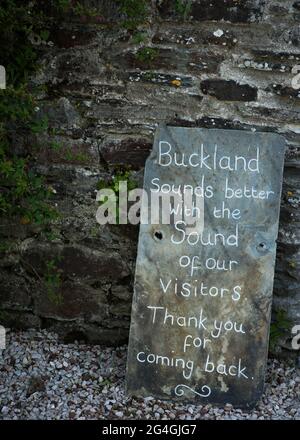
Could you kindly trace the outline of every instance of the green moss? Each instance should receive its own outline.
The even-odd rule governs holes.
[[[291,328],[291,321],[288,319],[286,311],[282,309],[280,309],[275,312],[273,321],[272,322],[270,328],[270,332],[269,349],[271,352],[275,352],[278,344],[282,338],[286,335],[287,331]]]
[[[46,262],[46,270],[44,275],[43,280],[49,300],[56,305],[61,305],[63,302],[63,298],[61,290],[62,283],[61,276],[62,271],[57,267],[59,259],[53,259]]]

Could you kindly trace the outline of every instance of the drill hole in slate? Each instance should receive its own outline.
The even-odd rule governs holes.
[[[154,239],[157,241],[161,241],[163,238],[163,233],[160,231],[155,231],[154,234]]]
[[[261,243],[260,242],[258,246],[257,246],[259,251],[265,251],[267,248],[266,244],[262,242]]]

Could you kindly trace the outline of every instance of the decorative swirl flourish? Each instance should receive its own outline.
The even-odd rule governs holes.
[[[211,389],[209,386],[205,385],[202,386],[201,389],[202,394],[196,391],[188,386],[184,384],[178,384],[175,388],[175,395],[178,396],[183,396],[185,392],[183,388],[185,388],[189,390],[195,394],[201,397],[208,397],[211,393]]]

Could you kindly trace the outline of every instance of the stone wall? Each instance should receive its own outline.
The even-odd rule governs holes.
[[[22,140],[22,154],[38,142],[40,148],[35,150],[36,168],[53,188],[54,201],[61,215],[47,235],[31,225],[7,225],[5,233],[12,235],[19,246],[1,261],[1,317],[5,324],[20,327],[44,327],[59,331],[68,340],[79,338],[104,344],[119,344],[127,341],[138,228],[134,226],[99,226],[95,219],[97,205],[95,198],[97,183],[112,176],[119,169],[131,169],[133,178],[141,183],[144,163],[152,145],[155,128],[161,122],[171,125],[278,132],[286,138],[287,146],[274,293],[274,310],[284,309],[292,323],[300,322],[300,147],[300,92],[292,87],[292,67],[300,63],[300,2],[293,0],[212,0],[192,1],[188,17],[175,6],[184,3],[168,0],[150,1],[146,19],[134,33],[122,25],[122,15],[114,1],[91,1],[86,3],[99,8],[99,15],[79,17],[67,14],[62,21],[54,18],[50,33],[50,44],[40,47],[41,71],[32,81],[41,86],[39,113],[48,117],[49,133]],[[53,300],[44,286],[52,280],[48,262],[54,262],[59,274],[61,301]]]

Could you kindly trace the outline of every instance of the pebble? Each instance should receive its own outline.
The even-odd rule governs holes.
[[[259,404],[252,410],[240,410],[228,402],[224,406],[220,406],[162,401],[151,396],[143,399],[129,398],[125,393],[125,378],[127,347],[105,348],[96,345],[62,344],[58,342],[58,335],[44,331],[29,330],[18,332],[8,332],[7,341],[7,349],[0,352],[0,419],[14,420],[27,419],[49,420],[62,419],[113,419],[182,420],[257,420],[276,419],[285,420],[289,419],[300,420],[300,371],[295,365],[272,358],[268,362],[265,392]]]
[[[220,37],[224,34],[224,31],[220,29],[216,30],[214,33],[213,31],[213,35],[219,38]]]
[[[227,411],[232,411],[233,407],[233,405],[228,403],[227,403],[224,408],[226,412]]]

